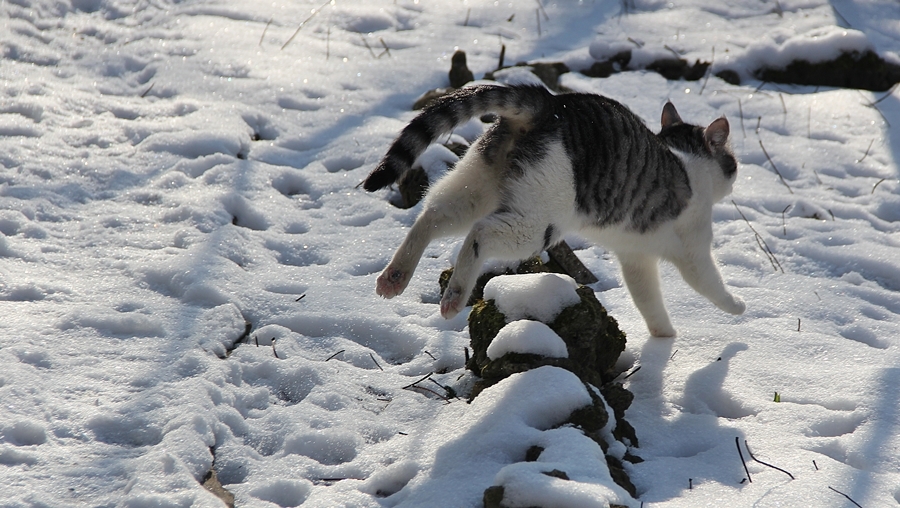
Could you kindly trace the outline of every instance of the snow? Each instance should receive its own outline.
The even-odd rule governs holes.
[[[577,284],[569,275],[550,273],[511,275],[502,275],[491,279],[484,287],[484,300],[494,300],[499,311],[505,316],[508,323],[514,321],[528,318],[547,323],[552,322],[563,309],[580,302],[580,298],[576,292]]]
[[[900,183],[897,95],[824,88],[763,85],[748,78],[751,66],[868,48],[895,62],[900,54],[900,6],[889,0],[542,2],[547,17],[532,3],[337,0],[257,3],[222,0],[133,2],[86,0],[20,0],[0,4],[0,406],[0,506],[223,506],[201,483],[212,466],[239,506],[479,506],[485,488],[503,484],[509,506],[803,506],[854,506],[839,491],[865,507],[900,503],[900,368]],[[576,376],[552,366],[518,374],[486,389],[470,405],[448,394],[467,394],[477,379],[463,368],[469,338],[465,312],[450,321],[440,318],[437,278],[452,262],[459,238],[442,239],[431,244],[404,295],[386,302],[374,294],[375,280],[421,208],[393,208],[391,191],[368,194],[356,188],[414,113],[409,107],[425,90],[446,86],[453,50],[463,49],[477,78],[496,68],[502,42],[507,62],[562,61],[576,71],[620,47],[634,48],[639,61],[660,55],[713,61],[712,70],[734,69],[749,81],[734,87],[713,76],[704,82],[670,82],[653,73],[627,72],[603,80],[565,73],[563,86],[621,100],[656,129],[662,105],[671,98],[684,119],[703,125],[725,114],[741,164],[733,195],[713,208],[714,251],[726,281],[748,304],[743,316],[725,315],[684,284],[672,266],[661,266],[666,302],[680,336],[671,341],[650,338],[609,253],[573,237],[575,252],[600,281],[591,288],[629,337],[622,368],[635,373],[623,381],[636,397],[625,418],[635,427],[640,446],[627,449],[645,461],[624,466],[638,490],[636,500],[612,482],[600,447],[578,430],[560,423],[592,398]],[[518,350],[557,344],[521,320],[552,317],[574,294],[574,283],[557,276],[496,278],[493,287],[512,325],[496,345]],[[433,178],[455,157],[435,147],[420,162]],[[456,131],[453,140],[470,142],[484,130],[477,120]],[[499,73],[505,83],[533,80],[525,67]],[[523,460],[534,444],[545,449],[536,463]],[[756,458],[789,471],[794,478],[749,458],[745,442]],[[735,438],[743,448],[751,483],[737,453]],[[566,472],[568,481],[542,474],[554,469]],[[622,458],[626,448],[619,443],[607,453]]]
[[[500,330],[487,349],[488,358],[495,360],[510,352],[534,354],[552,358],[568,358],[567,344],[550,327],[540,321],[524,320],[518,320],[507,324]]]

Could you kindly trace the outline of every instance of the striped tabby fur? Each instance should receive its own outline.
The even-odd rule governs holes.
[[[723,116],[704,128],[684,123],[670,102],[663,107],[661,132],[655,135],[626,106],[602,96],[578,93],[555,95],[538,86],[481,86],[458,90],[429,107],[405,128],[363,185],[370,192],[397,182],[432,141],[473,117],[491,113],[499,117],[449,173],[433,185],[425,199],[423,210],[377,283],[377,293],[389,299],[403,292],[428,243],[434,238],[466,233],[453,275],[440,304],[443,317],[455,317],[467,300],[485,259],[494,258],[510,260],[523,259],[559,241],[566,233],[577,233],[617,253],[631,295],[654,337],[675,335],[662,298],[658,272],[658,259],[670,260],[693,288],[727,313],[742,314],[746,305],[727,290],[712,257],[711,205],[731,192],[738,164],[729,146],[729,125]]]

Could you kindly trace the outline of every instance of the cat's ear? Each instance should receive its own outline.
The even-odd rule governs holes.
[[[723,116],[712,122],[704,131],[704,138],[711,151],[715,153],[720,151],[727,145],[730,132],[730,128],[727,119]]]
[[[675,107],[671,102],[667,102],[663,108],[661,119],[661,125],[663,129],[683,123],[683,122],[677,111]]]

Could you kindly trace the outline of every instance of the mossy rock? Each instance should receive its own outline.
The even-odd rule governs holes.
[[[609,445],[603,438],[601,434],[602,429],[606,426],[609,420],[609,415],[603,401],[594,391],[590,386],[585,386],[592,399],[591,404],[587,405],[572,412],[565,424],[573,425],[579,428],[590,438],[600,445],[604,453],[608,452]]]
[[[814,86],[825,86],[882,91],[890,89],[895,83],[900,82],[900,66],[887,62],[872,51],[861,52],[843,52],[836,58],[829,61],[814,63],[797,59],[783,68],[761,68],[754,73],[759,80],[770,82]]]
[[[549,267],[543,264],[539,257],[533,257],[521,262],[515,270],[511,269],[507,269],[502,272],[491,272],[485,273],[479,276],[473,289],[472,294],[467,302],[466,306],[473,306],[479,301],[483,299],[484,288],[488,281],[497,276],[504,275],[545,273],[551,271]],[[454,268],[448,268],[441,273],[438,282],[440,289],[440,295],[443,296],[453,272]]]
[[[525,372],[543,366],[553,366],[573,371],[573,361],[567,358],[550,358],[535,354],[519,353],[510,352],[504,355],[503,357],[493,361],[488,361],[481,371],[481,376],[484,380],[493,381],[497,381],[505,378],[517,373]]]
[[[589,287],[582,286],[576,290],[581,302],[566,308],[548,326],[566,342],[569,357],[565,359],[549,359],[538,356],[532,367],[551,364],[567,368],[584,381],[599,387],[614,377],[612,370],[619,356],[625,348],[626,336],[619,328],[615,319],[609,316]],[[480,300],[473,305],[469,317],[470,338],[473,354],[467,367],[482,376],[487,382],[502,379],[493,375],[508,372],[522,372],[520,364],[526,363],[527,357],[535,355],[509,354],[492,361],[487,358],[487,348],[500,329],[507,324],[506,318],[497,308],[493,300]]]
[[[484,491],[483,498],[483,502],[484,508],[503,508],[502,502],[505,491],[504,486],[491,486]]]
[[[637,498],[637,492],[635,487],[628,476],[621,461],[614,457],[607,455],[606,458],[607,463],[610,474],[614,482],[627,491],[633,498]]]
[[[620,441],[628,440],[631,445],[637,447],[639,444],[635,429],[625,419],[625,412],[631,404],[635,396],[620,383],[609,383],[600,387],[601,394],[613,411],[616,419],[616,426],[613,432],[614,437]]]
[[[649,64],[646,69],[657,73],[669,80],[678,80],[683,79],[689,81],[696,81],[702,78],[706,73],[711,63],[698,60],[692,65],[683,59],[668,58],[657,60]]]

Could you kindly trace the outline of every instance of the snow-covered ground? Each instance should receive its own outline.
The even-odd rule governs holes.
[[[538,2],[367,0],[243,2],[235,0],[11,0],[0,4],[0,436],[0,507],[126,506],[131,507],[222,506],[201,484],[214,458],[219,479],[242,506],[478,506],[487,486],[505,485],[510,506],[604,506],[608,501],[631,506],[896,506],[900,501],[900,189],[900,94],[759,84],[747,72],[762,63],[835,56],[839,50],[872,48],[890,61],[900,60],[900,5],[890,0],[673,0]],[[636,427],[642,464],[625,464],[640,497],[632,499],[611,481],[600,449],[576,429],[555,426],[591,397],[576,377],[550,366],[512,377],[485,391],[472,404],[405,387],[433,371],[432,380],[465,393],[474,378],[462,369],[468,336],[465,313],[447,322],[439,316],[437,275],[450,264],[457,238],[432,244],[405,295],[386,302],[374,294],[375,280],[419,210],[394,208],[385,192],[370,194],[356,188],[413,113],[409,106],[425,90],[445,85],[453,49],[464,49],[476,77],[494,69],[503,42],[507,61],[563,61],[577,71],[620,44],[634,49],[635,62],[676,53],[743,74],[745,86],[732,86],[715,77],[695,82],[667,81],[655,73],[629,72],[598,80],[569,72],[560,81],[571,89],[601,93],[622,101],[657,128],[661,106],[670,98],[687,121],[704,124],[723,114],[731,121],[734,148],[742,162],[733,195],[714,207],[715,251],[727,282],[748,304],[744,316],[727,316],[687,287],[669,265],[662,268],[667,302],[679,335],[674,341],[651,338],[623,286],[615,261],[604,250],[570,237],[578,255],[598,277],[597,295],[629,337],[622,368],[642,367],[625,384],[637,397],[626,418]],[[736,440],[779,471],[745,457],[751,482],[737,453]],[[536,444],[546,448],[538,463],[524,461],[525,450]],[[570,481],[539,474],[552,468],[567,471]]]

